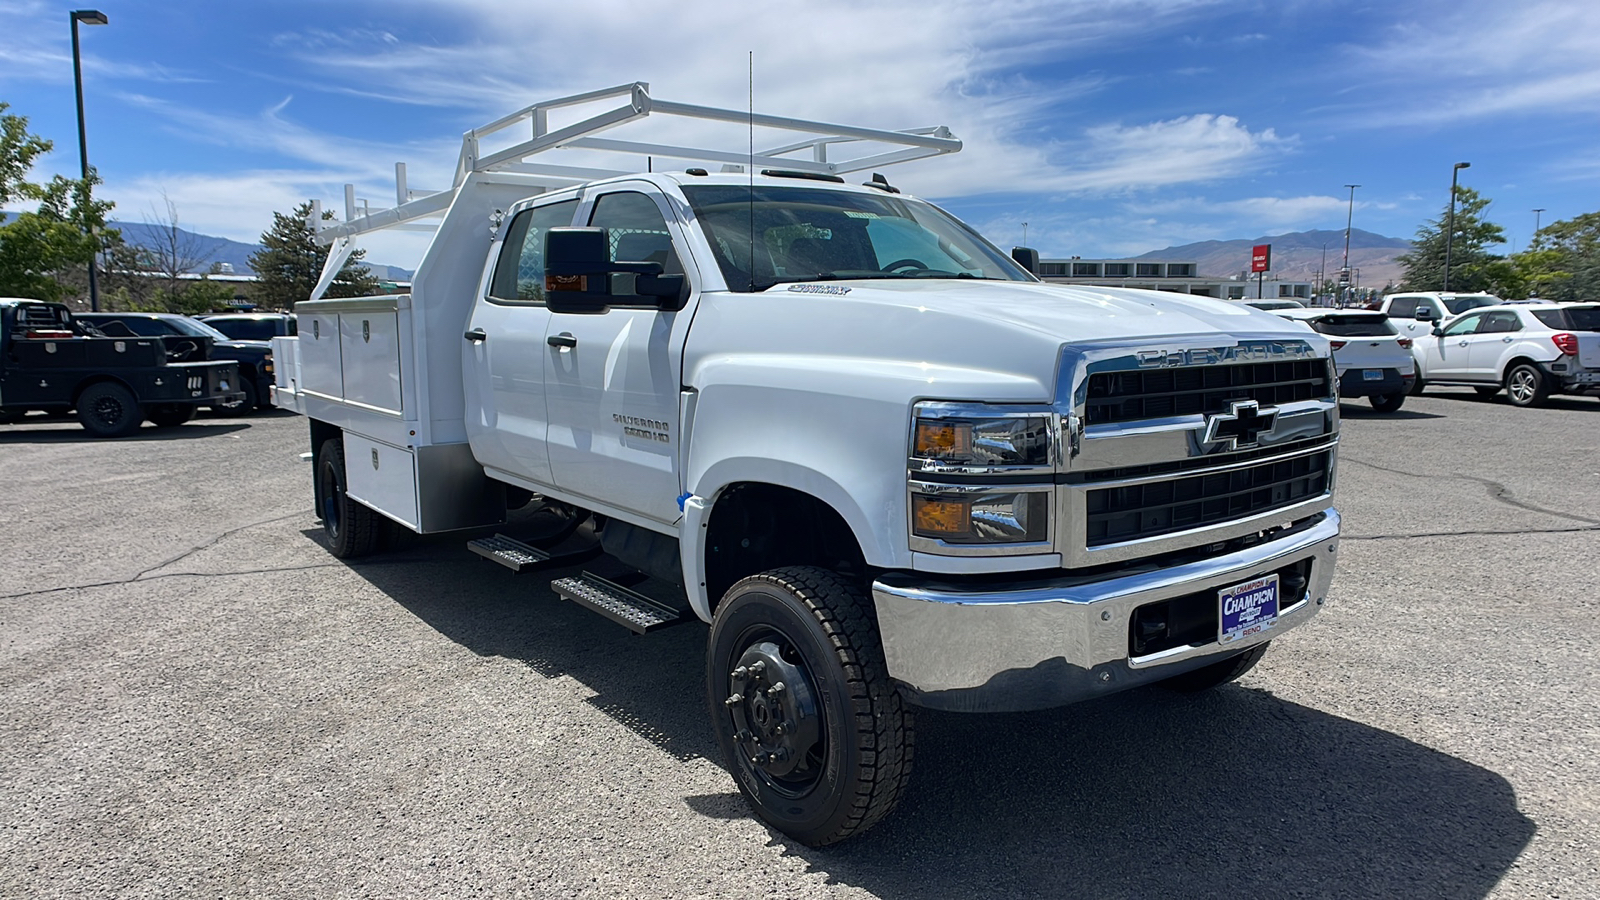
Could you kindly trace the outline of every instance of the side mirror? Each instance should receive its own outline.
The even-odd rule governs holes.
[[[1039,252],[1033,248],[1019,247],[1014,247],[1011,251],[1012,258],[1031,274],[1037,276],[1039,272]]]
[[[546,237],[546,299],[552,313],[603,313],[609,308],[609,302],[618,297],[648,296],[658,298],[665,309],[681,309],[685,278],[682,274],[663,275],[661,263],[644,261],[634,262],[611,261],[609,238],[606,229],[587,227],[551,228]]]
[[[1431,334],[1436,337],[1440,337],[1443,336],[1443,329],[1440,325],[1435,325],[1431,330]]]
[[[1432,321],[1434,317],[1431,308],[1424,306],[1419,306],[1414,314],[1417,321]]]

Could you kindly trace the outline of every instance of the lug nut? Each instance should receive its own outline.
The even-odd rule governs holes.
[[[783,723],[779,723],[774,728],[774,734],[778,736],[785,735],[786,729]]]
[[[731,677],[737,681],[744,681],[749,675],[749,670],[744,666],[740,666],[731,672]]]
[[[746,730],[740,730],[735,735],[735,741],[739,743],[748,742],[752,736],[750,732]]]
[[[787,761],[790,757],[790,752],[788,748],[780,747],[771,755],[778,761]]]
[[[765,662],[761,660],[757,660],[748,666],[748,672],[753,676],[759,677],[764,673],[765,667]]]
[[[736,692],[725,699],[725,706],[733,707],[744,700],[742,694]]]
[[[780,681],[773,684],[768,691],[769,696],[781,694],[786,690],[786,685]]]

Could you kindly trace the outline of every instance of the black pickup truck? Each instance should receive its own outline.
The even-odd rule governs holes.
[[[96,436],[113,437],[134,434],[146,418],[157,426],[176,426],[191,419],[197,407],[242,400],[237,363],[226,361],[172,361],[161,338],[109,337],[77,322],[65,305],[32,300],[0,298],[0,422],[14,421],[33,410],[64,412],[75,409],[82,427]]]

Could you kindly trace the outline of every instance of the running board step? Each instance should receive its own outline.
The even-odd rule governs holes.
[[[642,594],[586,571],[579,577],[560,578],[551,582],[551,588],[561,597],[600,614],[641,635],[686,621],[678,611]]]
[[[519,574],[533,570],[555,568],[581,563],[593,558],[598,552],[598,546],[568,547],[566,542],[556,547],[554,553],[528,544],[502,534],[497,534],[492,537],[480,538],[468,542],[468,546],[474,553],[506,567]]]

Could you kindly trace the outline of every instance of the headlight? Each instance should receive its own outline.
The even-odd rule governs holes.
[[[1047,416],[996,416],[991,418],[919,417],[915,421],[911,452],[913,458],[954,465],[999,466],[1048,466],[1050,462],[1051,419]]]
[[[955,544],[1033,543],[1048,540],[1049,493],[1042,491],[994,493],[943,492],[935,485],[915,485],[911,498],[913,531],[916,536]],[[929,489],[920,492],[916,487]]]

